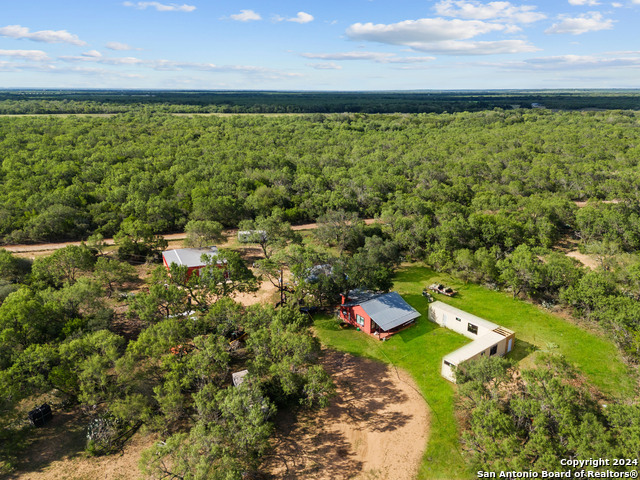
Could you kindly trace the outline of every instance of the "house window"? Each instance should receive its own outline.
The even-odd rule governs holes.
[[[468,322],[468,326],[467,330],[471,333],[477,335],[478,331],[478,327],[476,325],[469,323]]]
[[[461,318],[457,317],[456,316],[456,320],[459,322],[461,322]]]
[[[361,316],[357,314],[356,315],[356,321],[358,325],[363,326],[364,326],[364,318]]]
[[[491,347],[490,352],[490,356],[492,356],[496,354],[497,352],[497,345],[495,345]]]
[[[445,360],[444,359],[444,364],[450,367],[454,367],[456,366],[451,363]]]

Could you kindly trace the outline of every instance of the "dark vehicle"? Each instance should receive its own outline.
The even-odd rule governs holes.
[[[42,427],[52,419],[52,411],[50,406],[46,403],[36,408],[28,413],[29,421],[36,427]]]
[[[454,296],[457,292],[451,288],[445,286],[441,284],[433,284],[428,287],[428,288],[433,291],[450,297]]]

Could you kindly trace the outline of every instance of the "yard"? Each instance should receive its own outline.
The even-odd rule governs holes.
[[[440,376],[440,363],[443,356],[468,342],[466,338],[427,321],[427,301],[420,295],[424,286],[436,282],[452,286],[460,293],[452,299],[438,294],[437,299],[516,331],[516,346],[511,355],[528,367],[537,351],[551,350],[562,354],[582,371],[590,381],[607,395],[614,397],[627,397],[633,394],[634,382],[613,343],[525,302],[514,299],[508,294],[494,291],[472,284],[466,285],[450,277],[422,267],[409,266],[401,269],[396,276],[394,289],[401,293],[406,301],[423,314],[415,326],[398,334],[385,343],[352,329],[342,330],[333,317],[318,317],[315,322],[316,333],[323,344],[339,350],[389,363],[406,370],[412,375],[431,410],[431,432],[419,475],[420,479],[472,478],[473,474],[466,467],[460,451],[457,426],[454,414],[454,386]]]

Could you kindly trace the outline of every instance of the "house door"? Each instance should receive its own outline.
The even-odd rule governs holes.
[[[442,326],[445,327],[446,327],[447,319],[446,313],[445,315],[443,312],[443,321]]]
[[[510,352],[512,350],[512,346],[513,338],[510,338],[508,341],[507,352]]]

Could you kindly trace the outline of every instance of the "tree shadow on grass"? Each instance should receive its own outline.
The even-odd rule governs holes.
[[[507,357],[517,362],[521,361],[538,350],[538,347],[530,343],[516,337],[515,340],[514,347]]]
[[[24,449],[19,456],[16,463],[16,470],[6,478],[11,479],[23,478],[23,474],[42,471],[55,461],[78,456],[83,454],[86,442],[85,435],[85,426],[82,421],[81,415],[77,412],[54,412],[52,420],[43,427],[31,429],[23,444]]]

